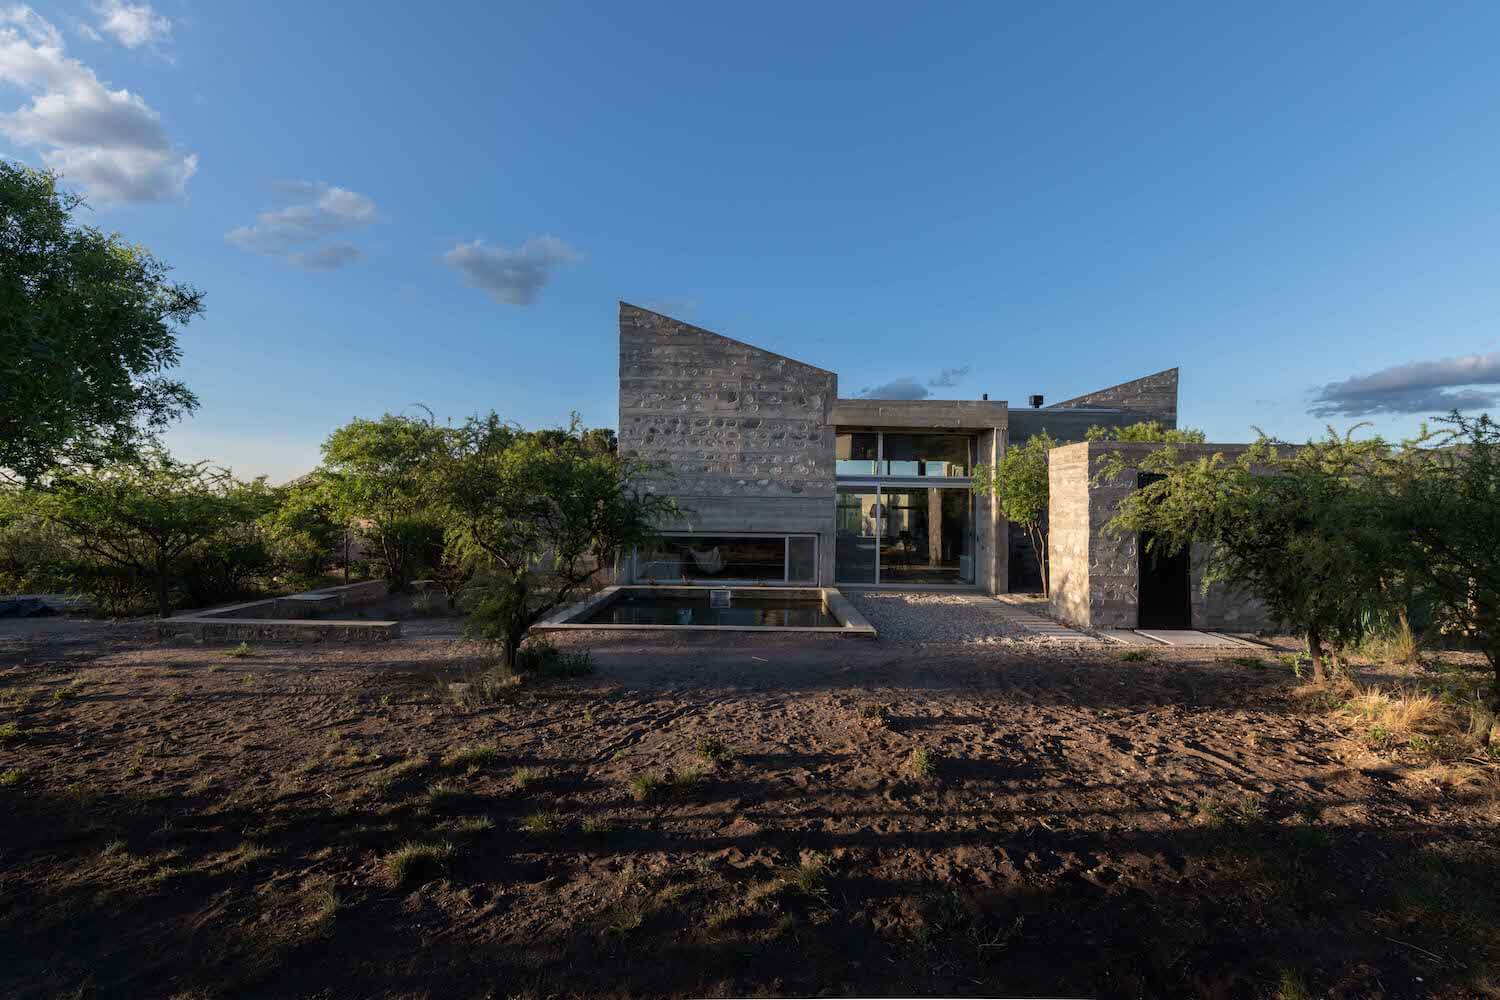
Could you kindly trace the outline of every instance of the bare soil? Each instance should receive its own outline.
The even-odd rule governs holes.
[[[453,705],[448,685],[484,662],[484,650],[455,640],[409,639],[365,647],[258,646],[239,658],[220,648],[159,644],[144,628],[43,627],[0,635],[0,721],[19,730],[0,745],[0,996],[405,996],[813,994],[1444,997],[1497,996],[1500,981],[1500,810],[1494,765],[1371,747],[1269,654],[1260,667],[1202,650],[1162,650],[1154,662],[1122,662],[1118,650],[702,636],[672,641],[575,633],[567,644],[593,650],[595,673],[575,680],[526,680],[479,710]],[[397,885],[384,859],[407,843],[438,845],[441,856]],[[698,752],[712,736],[733,754],[715,764]],[[916,749],[931,750],[934,774],[915,773]]]

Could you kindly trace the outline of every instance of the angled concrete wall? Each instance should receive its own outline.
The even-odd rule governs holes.
[[[834,432],[829,417],[837,395],[837,375],[623,302],[619,311],[620,349],[619,448],[660,464],[669,475],[649,484],[675,496],[686,512],[682,521],[663,528],[708,533],[815,533],[819,535],[819,583],[832,584],[835,507]]]
[[[1179,369],[1172,368],[1044,407],[1048,410],[1083,408],[1126,411],[1137,416],[1135,421],[1156,420],[1172,427],[1176,426],[1178,402]]]

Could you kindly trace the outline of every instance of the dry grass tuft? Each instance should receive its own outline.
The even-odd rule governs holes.
[[[1398,688],[1382,689],[1376,685],[1359,691],[1345,703],[1344,710],[1351,718],[1366,725],[1372,730],[1377,728],[1397,738],[1417,735],[1434,736],[1453,731],[1456,727],[1453,717],[1441,700],[1431,693]]]
[[[457,748],[446,755],[443,759],[444,766],[449,767],[477,768],[493,764],[499,757],[498,748],[491,743],[481,745],[467,745]]]
[[[389,882],[396,887],[419,885],[432,880],[444,873],[453,854],[453,846],[448,842],[434,843],[408,842],[382,860],[382,867]]]

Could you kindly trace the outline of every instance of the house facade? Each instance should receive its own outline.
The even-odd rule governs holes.
[[[620,581],[976,588],[995,594],[1029,585],[1024,536],[1007,525],[990,498],[971,491],[972,469],[999,461],[1008,447],[1044,430],[1060,441],[1082,440],[1090,426],[1121,426],[1151,419],[1176,427],[1178,372],[1172,369],[1048,406],[1011,409],[1006,402],[989,400],[888,400],[839,397],[838,374],[621,302],[619,316],[619,446],[664,470],[644,487],[673,495],[683,514],[663,528],[664,542],[654,551],[637,553],[620,568]]]

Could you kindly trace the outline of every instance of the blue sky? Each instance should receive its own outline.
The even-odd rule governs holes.
[[[1500,6],[1450,5],[925,5],[483,4],[266,4],[102,1],[0,9],[0,154],[57,165],[92,198],[96,223],[145,244],[207,293],[207,315],[184,330],[182,373],[203,404],[168,440],[179,453],[282,480],[315,464],[318,444],[340,422],[421,403],[454,418],[491,408],[526,425],[556,425],[576,409],[590,425],[616,421],[616,302],[622,298],[839,372],[844,396],[905,379],[924,387],[946,369],[968,370],[935,396],[1060,399],[1174,365],[1182,366],[1182,419],[1218,440],[1246,440],[1252,424],[1293,439],[1369,418],[1382,433],[1403,434],[1443,398],[1491,408],[1500,378],[1500,61],[1493,56]]]

